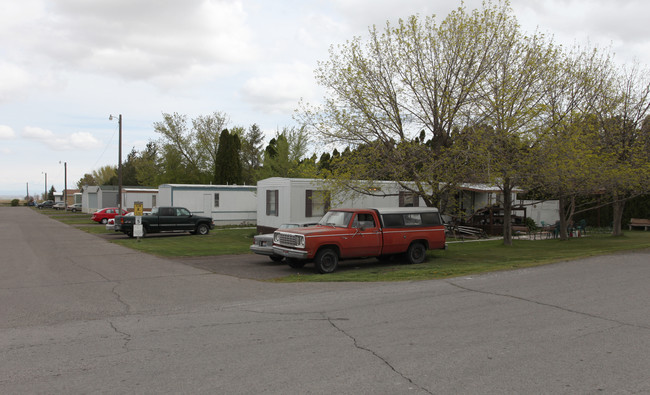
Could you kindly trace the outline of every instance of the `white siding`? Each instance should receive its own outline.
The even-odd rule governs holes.
[[[553,200],[541,202],[537,201],[529,201],[523,200],[519,203],[526,205],[527,209],[527,216],[533,219],[538,226],[541,226],[542,221],[546,224],[553,224],[557,221],[559,221],[559,201]]]
[[[314,179],[297,179],[274,177],[258,181],[257,218],[257,226],[276,228],[285,223],[317,222],[320,216],[306,217],[306,190],[325,190],[329,189],[322,180]],[[339,207],[355,208],[376,207],[398,207],[400,186],[394,182],[378,182],[374,184],[381,187],[382,192],[395,196],[371,196],[358,193],[349,198],[348,194],[331,197],[330,206],[334,208]],[[277,215],[266,216],[266,190],[278,190],[279,209]],[[425,206],[424,200],[420,199],[420,206]]]
[[[256,193],[257,188],[253,186],[204,185],[164,184],[158,187],[157,206],[178,206],[185,207],[195,214],[212,217],[216,225],[251,224],[255,224],[257,212]],[[205,195],[210,194],[211,207],[209,212],[207,212]],[[214,193],[219,193],[219,207],[214,207]]]
[[[142,202],[144,210],[150,210],[154,205],[153,200],[153,196],[159,194],[157,189],[127,188],[126,188],[122,190],[122,207],[126,210],[133,211],[135,201],[136,202]]]

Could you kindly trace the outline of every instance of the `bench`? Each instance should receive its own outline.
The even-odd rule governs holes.
[[[512,231],[515,237],[516,236],[521,236],[524,234],[527,236],[531,235],[530,234],[530,230],[527,226],[517,225],[512,225]]]
[[[629,230],[632,230],[633,227],[643,227],[646,232],[650,226],[650,219],[645,219],[631,218],[629,224]]]

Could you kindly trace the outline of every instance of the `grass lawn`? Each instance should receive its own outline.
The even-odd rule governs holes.
[[[636,231],[628,231],[621,237],[600,234],[563,241],[555,239],[531,241],[527,240],[514,240],[512,247],[503,246],[502,240],[452,243],[446,251],[428,251],[428,259],[425,263],[416,265],[399,264],[383,266],[373,265],[365,269],[362,264],[355,265],[349,261],[344,261],[334,273],[326,275],[294,275],[275,280],[280,282],[331,281],[352,281],[356,282],[422,280],[454,277],[503,270],[529,267],[591,256],[602,255],[623,251],[645,249],[650,248],[650,232]]]
[[[163,256],[173,256],[177,257],[188,256],[205,256],[250,253],[249,248],[253,241],[255,229],[245,228],[235,228],[231,229],[214,229],[207,235],[202,236],[185,233],[165,233],[157,235],[150,235],[141,239],[133,238],[118,238],[111,242],[143,252]]]
[[[450,243],[447,251],[428,251],[428,259],[424,264],[408,265],[397,262],[371,264],[357,263],[353,260],[342,262],[335,273],[324,275],[314,274],[290,276],[274,280],[279,282],[332,281],[354,281],[358,282],[381,281],[411,281],[454,277],[495,271],[529,267],[568,260],[632,250],[650,249],[650,232],[638,231],[625,231],[623,237],[613,237],[606,233],[590,232],[589,237],[572,238],[567,241],[556,239],[530,241],[526,240],[514,240],[511,247],[504,247],[501,240]],[[255,230],[250,228],[218,228],[203,236],[185,234],[171,234],[151,235],[140,240],[121,237],[114,232],[106,230],[104,225],[94,224],[88,214],[65,213],[54,210],[42,210],[43,213],[90,233],[115,235],[116,239],[110,241],[142,252],[163,256],[185,257],[190,256],[215,256],[227,254],[248,254]]]

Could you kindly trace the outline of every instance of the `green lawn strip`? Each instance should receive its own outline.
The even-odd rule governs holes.
[[[52,218],[64,223],[71,225],[85,225],[96,226],[99,224],[96,222],[91,220],[91,217],[87,215],[72,215],[68,216],[49,216]],[[105,226],[104,224],[100,226]]]
[[[650,248],[650,233],[636,232],[626,232],[624,237],[612,237],[608,235],[598,235],[562,241],[556,239],[536,241],[515,240],[512,247],[505,247],[501,240],[458,243],[450,244],[448,251],[429,251],[427,262],[417,265],[369,263],[361,263],[355,266],[354,261],[344,261],[335,273],[324,275],[314,274],[290,276],[272,280],[276,282],[346,282],[411,281],[446,278],[496,271],[528,267],[586,257],[613,253],[621,251],[644,249]]]
[[[115,231],[106,229],[106,225],[102,224],[99,224],[95,222],[91,221],[92,222],[86,222],[78,224],[74,224],[76,228],[91,234],[105,234],[118,235],[124,235],[121,233],[116,233]]]
[[[176,257],[189,256],[205,256],[250,253],[249,247],[252,243],[254,233],[254,229],[239,228],[222,230],[216,229],[211,231],[208,235],[202,236],[187,233],[175,234],[162,234],[159,236],[149,236],[138,240],[134,238],[112,240],[112,242],[117,244],[143,252],[163,256],[172,256]]]
[[[79,224],[95,224],[97,223],[91,220],[92,215],[78,212],[72,212],[59,210],[49,209],[34,209],[38,212],[51,218],[59,221],[63,223],[74,225]]]
[[[494,271],[528,267],[592,256],[609,254],[629,250],[650,249],[650,232],[638,231],[626,231],[623,237],[613,237],[608,234],[592,232],[587,237],[575,238],[565,241],[554,239],[530,241],[526,240],[515,240],[512,247],[503,246],[502,240],[474,241],[450,243],[447,251],[429,251],[427,262],[417,265],[407,265],[395,262],[383,263],[374,260],[356,263],[352,260],[342,262],[335,273],[325,275],[313,274],[294,275],[269,281],[284,282],[331,282],[410,281],[455,277]],[[248,254],[255,230],[250,228],[217,228],[205,236],[182,234],[151,236],[140,239],[121,238],[109,241],[143,252],[163,256],[177,257],[200,256],[214,256],[230,254]],[[104,225],[94,223],[89,220],[75,224],[77,228],[93,234],[116,234],[112,231],[107,231]],[[70,219],[64,215],[52,215],[61,221]],[[306,268],[311,268],[312,263],[308,263]]]

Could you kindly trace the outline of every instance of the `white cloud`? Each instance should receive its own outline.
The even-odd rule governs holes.
[[[22,136],[29,139],[43,141],[50,139],[54,137],[54,133],[49,130],[36,127],[27,126],[23,129]]]
[[[139,80],[154,81],[175,77],[177,85],[202,66],[214,66],[213,72],[222,71],[224,66],[230,66],[254,58],[257,52],[250,29],[246,24],[246,14],[240,1],[188,0],[183,2],[150,0],[129,1],[103,0],[84,1],[74,0],[60,0],[50,3],[42,3],[40,7],[48,12],[36,12],[34,18],[23,23],[18,30],[27,33],[28,29],[30,38],[20,39],[21,44],[15,44],[16,50],[22,46],[54,66],[63,70],[72,67],[92,74],[100,73],[117,75],[126,80]]]
[[[24,91],[33,84],[34,77],[28,72],[17,65],[12,63],[0,61],[0,104],[14,100],[18,97],[24,96]]]
[[[29,126],[24,128],[22,136],[29,139],[38,141],[57,151],[74,150],[88,150],[100,147],[101,146],[101,142],[88,132],[78,132],[63,136],[58,136],[50,130]]]
[[[298,105],[298,101],[302,98],[310,100],[315,99],[316,90],[314,86],[314,79],[313,70],[311,66],[301,63],[295,63],[291,64],[280,64],[272,66],[268,65],[264,72],[264,75],[251,78],[247,80],[243,87],[241,92],[244,100],[250,103],[254,108],[269,114],[274,114],[284,112],[292,112]]]
[[[101,142],[98,140],[91,134],[87,132],[78,132],[73,134],[69,136],[70,147],[72,148],[88,150],[89,149],[93,149],[97,148],[101,146]]]
[[[0,140],[14,139],[15,135],[16,135],[14,131],[11,127],[4,125],[0,125]]]

